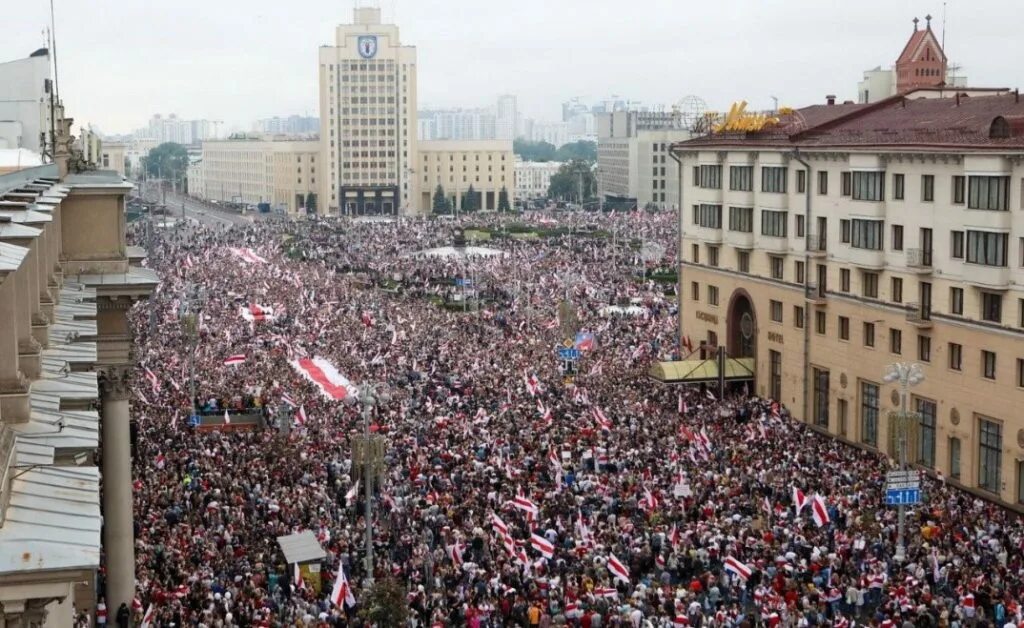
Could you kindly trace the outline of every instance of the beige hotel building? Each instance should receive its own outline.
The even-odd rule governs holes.
[[[889,419],[900,406],[899,387],[882,381],[889,363],[919,362],[927,379],[910,390],[909,409],[919,414],[911,428],[910,460],[963,486],[1012,505],[1024,504],[1024,383],[1024,104],[1016,93],[976,91],[973,95],[923,88],[871,104],[822,104],[797,110],[758,131],[714,133],[672,146],[680,165],[681,223],[680,328],[702,352],[721,345],[731,357],[755,358],[754,390],[783,401],[796,417],[840,439],[895,455]]]

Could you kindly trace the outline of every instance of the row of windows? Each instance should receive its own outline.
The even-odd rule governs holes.
[[[973,176],[953,175],[951,184],[952,194],[951,202],[955,204],[966,204],[968,208],[1005,211],[1009,208],[1010,176]],[[841,195],[851,197],[855,200],[881,201],[885,199],[886,172],[881,171],[841,172]],[[787,167],[763,166],[761,192],[786,193],[788,171]],[[708,189],[722,189],[722,165],[700,165],[693,168],[695,186]],[[729,189],[733,191],[753,191],[753,166],[729,166]],[[934,202],[935,186],[934,175],[922,175],[921,188],[921,201]],[[905,200],[905,174],[893,173],[893,200]],[[818,195],[827,195],[829,172],[818,171]],[[797,193],[805,192],[806,170],[797,170]]]

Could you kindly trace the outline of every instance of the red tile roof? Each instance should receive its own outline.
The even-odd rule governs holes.
[[[895,63],[898,64],[914,61],[914,54],[918,49],[926,37],[931,34],[931,39],[936,49],[942,56],[942,60],[946,60],[946,56],[938,40],[929,26],[922,30],[915,30]]]
[[[797,148],[832,147],[959,149],[1024,150],[1024,136],[1014,124],[1013,131],[1008,138],[990,137],[990,128],[994,118],[1001,116],[1012,120],[1024,115],[1024,103],[1014,94],[954,98],[932,98],[908,99],[902,96],[895,96],[875,103],[858,105],[819,105],[803,108],[781,119],[779,125],[757,133],[721,133],[692,139],[675,145],[679,149],[698,150],[703,147],[718,148],[727,146],[748,147],[764,146]]]

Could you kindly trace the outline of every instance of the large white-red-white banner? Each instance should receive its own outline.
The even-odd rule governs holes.
[[[242,306],[240,309],[241,316],[246,320],[250,322],[261,322],[274,320],[275,316],[273,308],[268,306],[264,306],[253,303],[246,306]]]
[[[355,395],[356,391],[355,387],[346,377],[341,374],[333,364],[319,357],[303,358],[291,361],[292,366],[303,376],[317,386],[326,397],[335,400],[342,400],[348,396]]]
[[[229,247],[229,251],[234,255],[246,262],[252,264],[256,263],[263,264],[267,263],[267,260],[257,254],[250,248],[243,248]]]

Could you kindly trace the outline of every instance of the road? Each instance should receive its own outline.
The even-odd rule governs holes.
[[[173,196],[168,193],[166,204],[170,217],[181,218],[182,214],[182,205],[184,201],[184,214],[186,219],[207,225],[216,226],[250,225],[254,220],[254,215],[250,214],[244,216],[234,212],[224,210],[212,209],[208,206],[190,199],[179,196]]]

